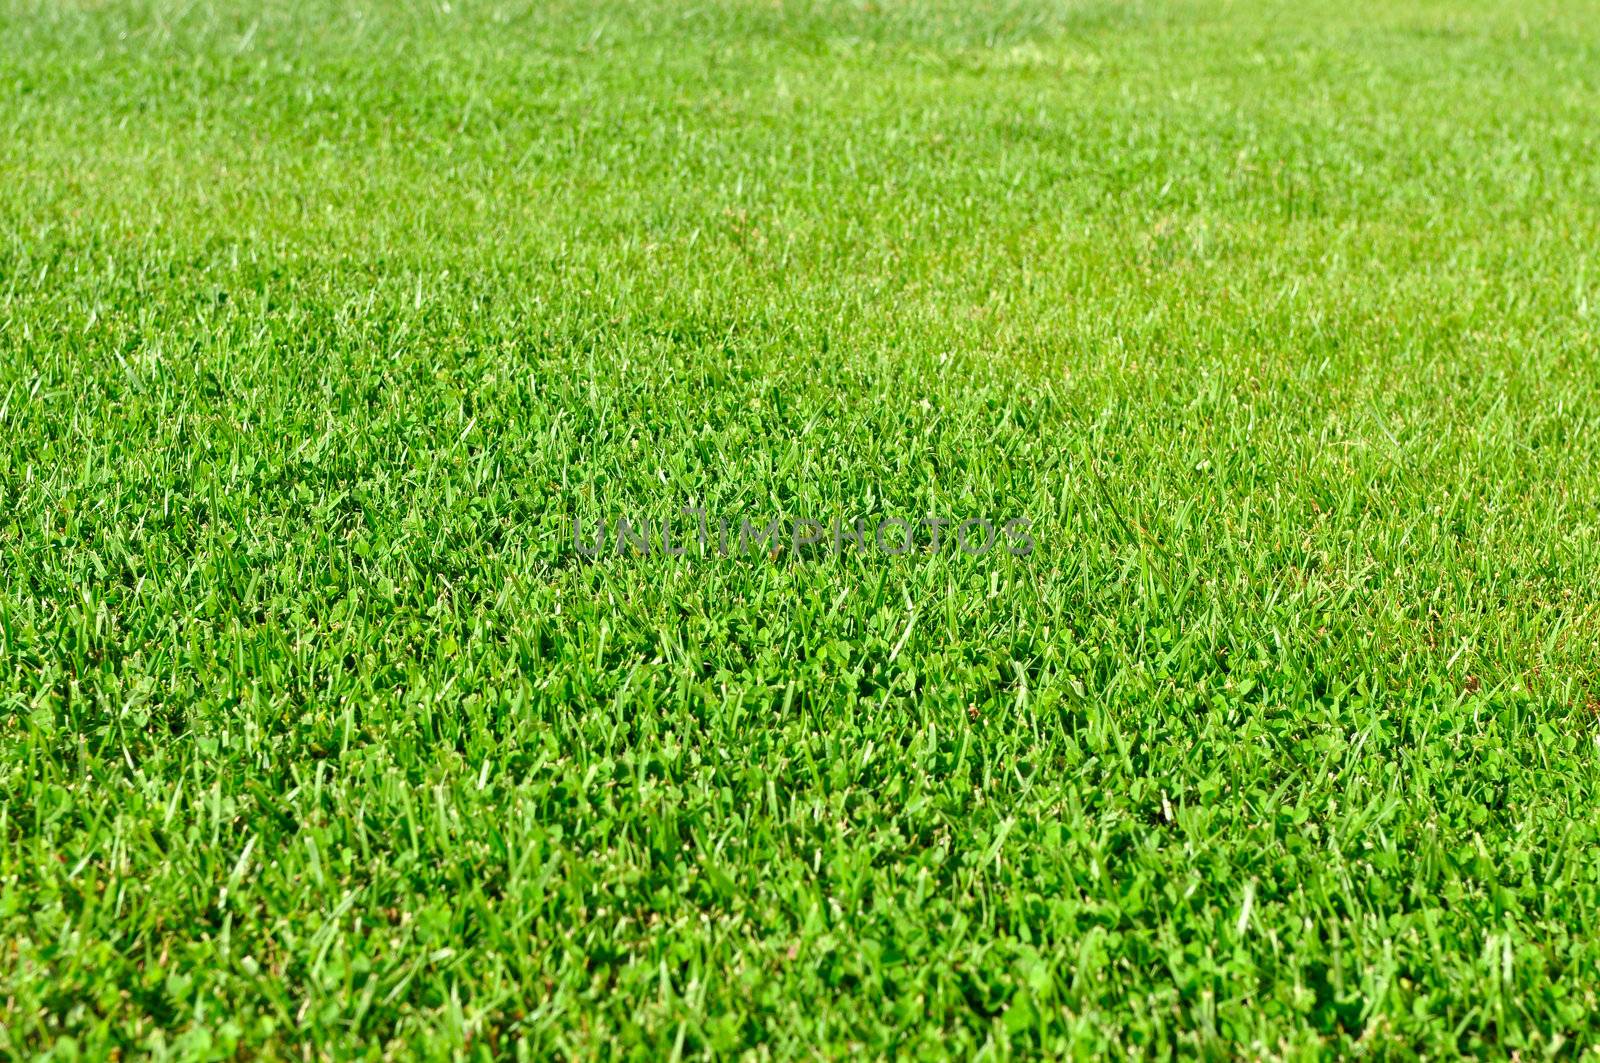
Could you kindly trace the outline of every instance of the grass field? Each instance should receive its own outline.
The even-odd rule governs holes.
[[[0,1054],[312,1057],[871,1056],[1580,1056],[1600,1045],[1600,11],[1594,0],[988,0],[307,1],[0,2]],[[692,523],[684,510],[786,524],[757,551],[576,550],[574,522]],[[925,518],[1028,520],[1032,551],[935,549]],[[913,524],[909,553],[793,542],[792,521]]]

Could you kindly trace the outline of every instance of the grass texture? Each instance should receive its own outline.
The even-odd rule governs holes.
[[[603,5],[513,0],[0,0],[0,1052],[15,1056],[582,1058],[1581,1056],[1600,1041],[1600,126],[1600,8],[1591,0],[676,0]],[[681,522],[685,506],[738,520],[1029,519],[1033,552],[825,550],[780,540],[749,555],[573,550],[573,521]]]

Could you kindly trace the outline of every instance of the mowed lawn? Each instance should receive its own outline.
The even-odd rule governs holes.
[[[1033,1056],[1580,1056],[1600,1043],[1600,10],[1594,0],[685,0],[626,3],[354,0],[0,1],[0,1053],[200,1058]],[[576,551],[572,523],[683,521],[686,508],[733,520],[868,520],[867,547]],[[871,526],[924,519],[1028,519],[1034,550],[872,549]]]

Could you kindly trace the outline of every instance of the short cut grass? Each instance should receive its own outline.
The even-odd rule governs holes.
[[[1577,1055],[1600,1041],[1600,599],[1600,8],[1591,0],[994,0],[655,0],[609,5],[511,0],[0,0],[0,1052],[182,1057],[1094,1055]],[[750,519],[1029,518],[1034,552],[766,550],[749,557],[578,554],[572,522],[680,520],[683,507]]]

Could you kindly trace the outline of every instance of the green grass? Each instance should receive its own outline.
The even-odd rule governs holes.
[[[1594,1],[834,0],[85,2],[0,1],[0,1054],[175,1057],[1081,1055],[1578,1057],[1600,1042],[1600,18]],[[1035,552],[581,558],[571,520],[666,519],[690,504],[730,517],[1030,516]]]

